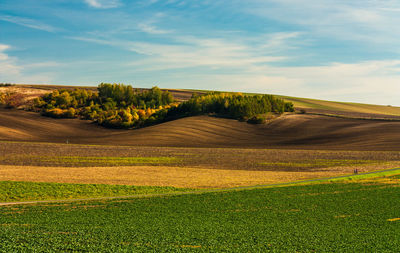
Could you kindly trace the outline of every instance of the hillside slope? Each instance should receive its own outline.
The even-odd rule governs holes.
[[[320,100],[314,99],[302,98],[283,96],[278,96],[289,102],[292,102],[296,108],[300,108],[304,109],[308,112],[322,113],[331,114],[337,114],[345,116],[361,117],[380,118],[400,118],[400,107],[368,104],[345,102],[340,102]],[[381,117],[384,115],[393,117]]]
[[[261,125],[253,125],[234,120],[205,116],[190,117],[136,130],[116,130],[103,128],[84,120],[72,119],[55,119],[43,117],[36,113],[17,110],[0,109],[0,141],[31,141],[65,143],[68,139],[68,143],[87,144],[116,145],[159,146],[195,147],[235,147],[258,148],[290,148],[368,150],[400,150],[400,122],[371,120],[361,120],[302,114],[290,115],[283,116],[267,124]]]

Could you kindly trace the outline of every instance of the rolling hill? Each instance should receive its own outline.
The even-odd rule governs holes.
[[[56,119],[44,117],[36,113],[19,110],[0,109],[0,141],[12,141],[47,142],[63,143],[67,142],[77,144],[121,145],[144,146],[204,147],[233,147],[256,148],[287,148],[361,150],[400,150],[400,122],[380,120],[366,120],[330,117],[321,115],[295,114],[288,114],[280,117],[266,124],[258,125],[253,125],[235,120],[206,116],[198,116],[185,118],[136,130],[117,130],[103,128],[84,120],[74,119]]]
[[[393,106],[387,105],[388,106],[378,105],[357,103],[345,102],[340,102],[320,100],[314,99],[283,96],[278,96],[283,99],[294,104],[295,108],[299,110],[302,109],[309,113],[334,115],[347,117],[360,118],[370,118],[393,119],[400,119],[400,107]]]

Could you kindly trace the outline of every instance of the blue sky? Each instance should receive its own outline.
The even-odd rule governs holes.
[[[102,82],[113,82],[131,84],[135,87],[189,88],[269,93],[334,100],[396,105],[400,105],[400,2],[388,0],[249,0],[244,1],[234,0],[145,0],[2,0],[0,4],[0,82],[61,84],[70,85],[96,85]]]

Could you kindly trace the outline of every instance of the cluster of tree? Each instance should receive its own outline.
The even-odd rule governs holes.
[[[293,104],[271,95],[258,95],[252,96],[239,93],[221,93],[213,92],[205,95],[193,95],[191,99],[167,110],[160,110],[153,115],[151,121],[150,119],[145,123],[152,124],[189,116],[204,114],[214,114],[230,118],[247,121],[250,123],[261,123],[265,121],[264,115],[268,113],[275,113],[280,114],[284,112],[293,112],[294,110]]]
[[[52,92],[34,100],[32,109],[36,111],[40,111],[43,115],[58,118],[73,118],[77,117],[85,119],[89,119],[103,126],[117,128],[129,128],[142,126],[147,119],[158,110],[169,108],[174,101],[173,96],[167,91],[161,91],[157,86],[149,90],[138,90],[126,85],[120,84],[107,84],[103,83],[98,86],[98,92],[94,92],[83,89],[67,90],[56,90]]]
[[[56,90],[52,92],[34,100],[33,110],[40,111],[43,115],[58,118],[72,118],[77,117],[91,120],[103,126],[115,128],[125,128],[140,127],[150,125],[184,117],[205,114],[214,114],[235,119],[245,120],[251,123],[262,123],[265,119],[264,115],[268,113],[273,113],[294,112],[293,104],[270,95],[257,95],[253,96],[236,93],[220,93],[214,92],[203,95],[193,95],[190,100],[180,103],[175,103],[172,94],[167,91],[162,91],[157,86],[149,90],[138,90],[126,85],[120,84],[109,84],[103,83],[98,86],[98,92],[94,92],[83,89],[67,90]]]
[[[137,108],[143,109],[152,108],[152,109],[172,103],[174,100],[172,94],[166,91],[161,91],[158,87],[154,87],[148,91],[141,91],[133,89],[132,86],[119,84],[109,84],[101,83],[98,88],[99,93],[98,93],[101,103],[106,103],[110,100],[115,101],[118,107],[125,107],[134,106]]]

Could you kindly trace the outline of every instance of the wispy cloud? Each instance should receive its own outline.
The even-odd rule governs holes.
[[[160,29],[154,25],[150,22],[146,22],[148,23],[142,23],[138,24],[138,29],[146,33],[155,35],[159,35],[171,33],[173,31]]]
[[[104,9],[115,8],[121,6],[121,2],[118,0],[84,0],[86,4],[87,4],[91,7],[95,8]]]
[[[0,15],[0,20],[1,20],[12,23],[31,28],[39,30],[41,30],[49,32],[54,32],[58,30],[58,29],[50,25],[46,24],[43,23],[33,19],[15,16],[5,15]]]
[[[164,29],[163,29],[158,26],[158,23],[165,21],[166,15],[163,13],[159,12],[149,17],[144,21],[139,22],[137,26],[140,31],[153,35],[158,35],[169,34],[175,31]]]
[[[276,34],[270,34],[267,39],[263,38],[258,44],[252,39],[235,41],[219,38],[202,38],[191,36],[175,35],[171,35],[169,43],[154,43],[142,41],[136,41],[118,40],[110,38],[88,37],[71,37],[72,39],[90,42],[117,47],[139,54],[143,56],[140,60],[136,60],[129,65],[136,66],[138,70],[147,71],[201,67],[209,67],[213,69],[234,68],[240,71],[247,71],[258,65],[262,65],[267,63],[283,61],[289,58],[287,56],[277,55],[275,53],[281,51],[282,47],[287,48],[290,40],[298,36],[298,34],[289,33],[291,34],[278,33]]]

